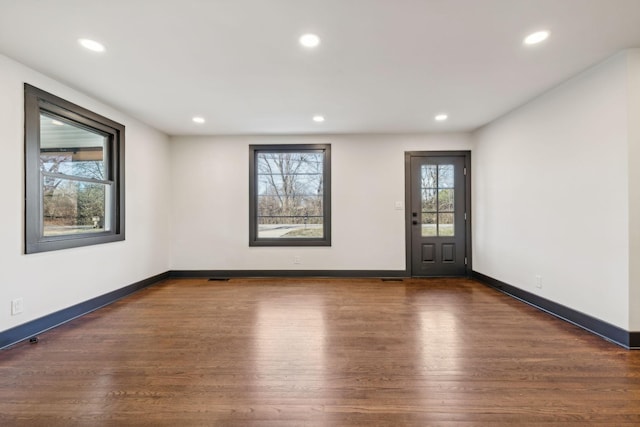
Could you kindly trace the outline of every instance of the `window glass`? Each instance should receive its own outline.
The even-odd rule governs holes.
[[[40,167],[43,180],[42,190],[43,194],[43,236],[59,236],[67,234],[94,233],[108,230],[111,222],[109,204],[111,193],[111,183],[106,181],[105,154],[109,139],[104,135],[91,130],[84,129],[59,117],[40,113]]]
[[[421,165],[422,225],[422,236],[427,237],[445,236],[449,237],[455,235],[454,222],[454,215],[455,211],[454,200],[455,191],[454,186],[454,179],[455,165]]]
[[[251,204],[250,245],[326,245],[330,243],[328,182],[329,172],[329,146],[301,145],[283,145],[281,146],[251,146],[251,187],[250,191]]]

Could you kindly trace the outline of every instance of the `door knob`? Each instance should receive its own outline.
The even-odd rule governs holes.
[[[412,223],[414,225],[418,225],[418,221],[417,220],[413,220]]]

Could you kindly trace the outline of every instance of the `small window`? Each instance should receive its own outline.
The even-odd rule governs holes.
[[[25,217],[25,253],[34,253],[124,240],[124,126],[25,83],[25,188],[26,194]]]
[[[331,200],[330,193],[330,145],[250,145],[250,246],[331,246],[330,207]]]

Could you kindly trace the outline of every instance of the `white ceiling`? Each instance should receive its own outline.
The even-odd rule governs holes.
[[[640,0],[0,0],[0,52],[117,108],[170,135],[207,134],[373,133],[467,131],[480,127],[593,64],[625,48],[640,47]],[[552,36],[543,44],[528,48],[521,44],[527,33],[548,28]],[[297,38],[308,31],[320,35],[321,47],[311,51],[298,45]],[[101,55],[83,49],[76,42],[81,37],[96,39],[106,45],[107,51]],[[432,119],[439,112],[447,112],[451,119],[440,124]],[[198,126],[190,119],[197,114],[206,118],[206,123]],[[324,124],[311,121],[314,113],[326,116]]]

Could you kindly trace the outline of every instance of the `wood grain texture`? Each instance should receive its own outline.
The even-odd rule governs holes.
[[[601,425],[605,426],[640,425],[640,353],[626,350],[469,279],[415,279],[393,282],[365,279],[306,279],[233,279],[227,282],[209,282],[203,279],[171,279],[41,335],[39,344],[24,343],[0,352],[0,426],[117,426],[122,425],[179,426],[392,426]]]

